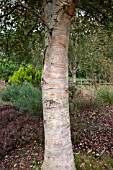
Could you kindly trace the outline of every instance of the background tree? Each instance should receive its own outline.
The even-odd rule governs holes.
[[[110,43],[111,45],[112,38],[111,33],[112,35],[112,29],[111,24],[112,26],[112,21],[109,21],[108,15],[107,17],[106,15],[107,21],[103,22],[104,21],[99,21],[97,17],[95,19],[95,15],[91,17],[92,13],[90,14],[90,11],[85,11],[80,7],[77,11],[76,16],[73,20],[71,27],[70,45],[69,48],[69,68],[71,68],[72,76],[77,73],[77,77],[97,79],[102,79],[107,81],[106,77],[112,77],[112,70],[111,72],[112,65],[112,61],[108,56],[107,52],[108,53],[112,56],[112,49]],[[105,22],[108,22],[108,25],[105,24]],[[102,61],[105,60],[106,64]],[[75,79],[75,75],[73,79]],[[106,51],[110,51],[110,54],[109,52]],[[105,18],[102,19],[105,20]],[[110,67],[111,64],[111,69]]]

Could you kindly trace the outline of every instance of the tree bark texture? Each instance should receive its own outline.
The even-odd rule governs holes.
[[[70,14],[74,11],[72,7],[73,3],[69,1],[70,9],[67,5],[64,10],[64,1],[54,0],[46,2],[45,13],[45,17],[51,30],[46,30],[46,39],[45,43],[46,49],[43,72],[42,77],[42,84],[43,106],[43,117],[44,121],[45,143],[45,149],[44,160],[42,168],[44,170],[75,170],[74,158],[72,148],[70,128],[69,108],[68,93],[68,47],[70,30],[71,20],[72,16]],[[69,8],[68,11],[69,13],[66,12],[67,8]]]

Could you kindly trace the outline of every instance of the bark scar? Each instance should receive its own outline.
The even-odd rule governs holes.
[[[55,100],[47,100],[44,102],[46,107],[52,109],[50,108],[54,108],[60,103],[53,101]]]
[[[47,84],[47,83],[43,77],[42,78],[41,82],[42,80],[42,84]]]

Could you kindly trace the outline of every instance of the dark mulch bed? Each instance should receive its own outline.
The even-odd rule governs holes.
[[[0,170],[10,170],[14,169],[15,170],[29,170],[34,168],[37,164],[40,168],[41,163],[42,165],[43,155],[43,147],[44,149],[43,141],[44,137],[43,136],[43,124],[42,117],[40,116],[33,116],[19,112],[14,107],[10,106],[6,106],[5,108],[1,109],[0,110],[0,115],[1,119],[0,126],[1,133],[0,134],[1,138],[0,141]]]
[[[72,133],[74,133],[78,135],[78,139],[80,139],[74,143],[73,142],[74,153],[86,152],[89,153],[91,152],[95,157],[99,157],[104,154],[105,154],[112,157],[113,159],[113,106],[110,107],[106,106],[106,107],[99,109],[95,111],[91,110],[86,110],[80,113],[77,118],[78,129],[74,129],[77,127],[72,126]]]
[[[104,154],[108,155],[112,157],[113,157],[113,107],[107,107],[109,106],[102,108],[95,111],[92,109],[86,110],[78,114],[77,119],[77,121],[71,123],[72,129],[72,137],[74,154],[82,152],[92,153],[95,157],[99,158]],[[33,141],[28,144],[24,146],[19,146],[19,145],[15,148],[7,152],[6,152],[5,156],[0,159],[0,169],[3,170],[31,170],[36,166],[41,166],[43,159],[44,151],[44,147],[43,142],[40,142],[40,140],[31,140]],[[0,110],[0,113],[6,112],[7,109],[15,112],[14,108],[5,108],[4,110]],[[43,129],[42,117],[41,119],[37,119],[38,124],[40,120],[41,124],[40,122],[40,128]],[[42,139],[43,134],[42,135],[42,129],[40,134]]]
[[[40,167],[42,164],[44,152],[43,147],[41,144],[37,145],[35,141],[33,143],[24,147],[19,147],[15,149],[14,150],[9,152],[4,158],[0,160],[0,170],[31,170],[36,166]]]

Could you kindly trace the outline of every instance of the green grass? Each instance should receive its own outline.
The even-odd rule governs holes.
[[[104,155],[99,159],[101,160],[97,160],[93,155],[85,153],[83,155],[82,153],[77,155],[76,155],[75,159],[76,165],[77,170],[106,170],[110,169],[108,170],[113,170],[113,159],[105,155]]]
[[[82,82],[80,81],[85,82],[89,82],[89,83],[93,81],[92,79],[80,78],[76,78],[76,82]],[[72,77],[68,77],[68,80],[71,81],[72,81]]]
[[[106,86],[102,86],[104,87],[100,87],[97,91],[97,94],[100,101],[104,104],[106,104],[110,106],[111,105],[113,105],[113,89],[109,86],[110,87]]]

